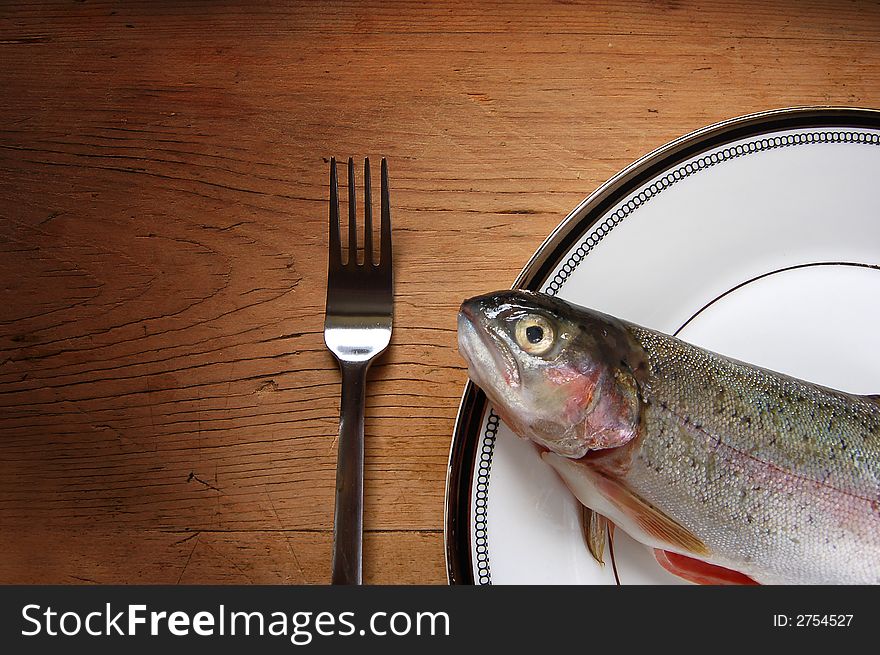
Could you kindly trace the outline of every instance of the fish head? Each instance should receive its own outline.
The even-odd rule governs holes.
[[[474,297],[462,303],[458,318],[458,340],[460,352],[468,364],[469,377],[485,392],[499,416],[515,433],[565,457],[580,458],[590,451],[623,445],[635,436],[639,417],[638,380],[629,363],[644,367],[636,345],[621,322],[608,316],[573,306],[557,298],[529,291],[510,290]]]

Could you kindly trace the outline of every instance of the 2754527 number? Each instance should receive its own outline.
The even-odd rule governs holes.
[[[797,627],[848,627],[853,619],[853,614],[798,614],[795,618],[794,625]]]

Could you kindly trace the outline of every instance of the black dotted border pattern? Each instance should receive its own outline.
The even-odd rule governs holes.
[[[880,145],[880,133],[844,131],[813,131],[762,138],[721,149],[680,166],[644,188],[592,229],[590,233],[570,256],[545,287],[544,294],[556,295],[567,279],[582,261],[611,230],[637,209],[679,181],[717,164],[747,155],[779,148],[824,143],[849,143],[873,145]],[[479,455],[474,506],[474,546],[477,573],[476,583],[482,585],[491,584],[491,576],[488,549],[488,487],[492,460],[500,418],[490,409]]]
[[[596,226],[547,284],[544,292],[550,295],[556,295],[565,281],[592,250],[615,226],[641,206],[679,181],[717,164],[750,154],[779,148],[820,143],[855,143],[874,145],[880,145],[880,134],[874,133],[843,131],[837,132],[824,131],[820,132],[799,133],[765,138],[724,148],[688,163],[668,173],[644,188]]]
[[[488,505],[488,492],[489,478],[497,431],[501,420],[494,411],[490,409],[480,451],[474,503],[474,545],[478,570],[476,583],[482,585],[491,584],[491,579],[488,552],[487,513]]]

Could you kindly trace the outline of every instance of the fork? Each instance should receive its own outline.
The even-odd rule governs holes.
[[[324,334],[325,344],[337,359],[342,375],[335,503],[332,584],[362,584],[364,417],[366,375],[370,365],[389,345],[392,331],[393,303],[392,249],[388,176],[386,159],[381,160],[381,214],[379,259],[375,263],[372,244],[372,209],[369,158],[364,163],[364,218],[363,263],[358,265],[355,179],[353,159],[348,159],[348,255],[345,264],[342,259],[336,162],[332,157],[330,164],[330,194],[328,280]]]

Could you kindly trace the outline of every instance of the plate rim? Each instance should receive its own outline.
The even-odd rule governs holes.
[[[613,206],[640,184],[672,166],[701,152],[741,139],[782,130],[803,127],[844,127],[880,129],[880,110],[868,108],[839,106],[808,106],[777,109],[749,114],[725,120],[696,130],[658,147],[627,166],[598,187],[575,207],[544,240],[523,268],[511,287],[534,290],[540,288],[562,256],[570,249],[578,237],[584,234]],[[488,402],[482,391],[468,379],[462,395],[454,426],[448,459],[444,500],[444,549],[448,584],[475,584],[471,540],[471,499],[480,429]]]

